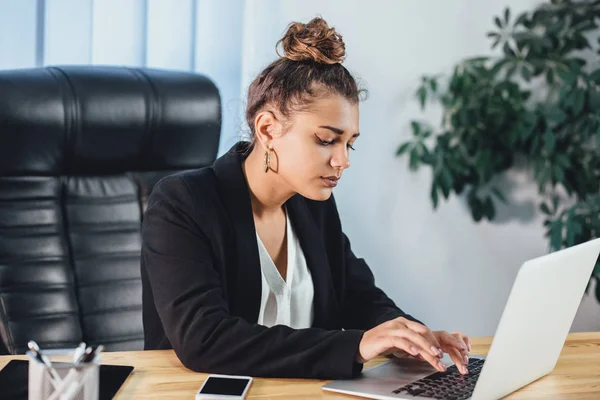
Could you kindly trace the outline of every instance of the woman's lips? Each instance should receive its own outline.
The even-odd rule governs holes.
[[[321,177],[321,179],[325,185],[332,188],[337,186],[337,184],[339,180],[339,178],[334,176],[331,176],[327,177]]]

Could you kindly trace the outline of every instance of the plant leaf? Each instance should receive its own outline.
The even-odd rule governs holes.
[[[569,158],[566,154],[557,154],[555,159],[557,164],[564,168],[565,169],[569,168],[573,165],[572,164]]]
[[[430,195],[433,205],[433,208],[436,209],[438,205],[438,201],[439,201],[437,190],[436,182],[434,179],[434,181],[432,184]]]
[[[568,213],[566,223],[566,247],[570,247],[574,245],[577,232],[579,230],[577,226],[580,223],[574,218],[574,214],[575,208],[571,208]]]
[[[428,157],[430,153],[425,145],[422,141],[418,142],[417,142],[415,146],[421,160]]]
[[[573,113],[578,116],[581,112],[583,108],[585,101],[585,94],[583,90],[574,90],[573,95],[572,93],[573,98],[572,101]]]
[[[435,78],[431,78],[429,82],[430,86],[431,89],[434,94],[437,90],[437,80]]]
[[[532,72],[525,66],[524,65],[521,69],[521,74],[527,83],[528,82],[530,81],[532,76]]]
[[[552,214],[547,204],[545,203],[541,203],[540,208],[541,211],[546,214],[550,216]]]
[[[473,219],[478,223],[481,219],[483,215],[483,204],[478,200],[471,205],[471,210]]]
[[[556,137],[554,133],[550,130],[547,130],[544,134],[544,143],[545,147],[549,154],[553,154],[556,148]]]
[[[399,156],[403,154],[409,149],[412,144],[412,142],[406,142],[399,146],[399,147],[396,152],[396,155]]]
[[[497,17],[495,17],[494,20],[495,25],[499,28],[502,28],[502,24],[501,20]]]
[[[443,183],[442,188],[443,194],[446,199],[448,198],[450,190],[454,185],[453,181],[453,177],[448,167],[442,169],[441,174],[441,180]]]
[[[560,183],[564,183],[565,179],[565,176],[564,171],[560,165],[554,165],[553,169],[555,181]]]
[[[484,206],[485,214],[490,221],[494,219],[496,214],[495,207],[491,199],[491,197],[487,197],[484,203]]]
[[[514,26],[520,25],[525,23],[527,18],[527,13],[522,13],[515,21]]]
[[[511,57],[515,57],[516,55],[515,53],[510,46],[508,41],[506,41],[503,46],[503,48],[502,48],[505,55]],[[513,65],[509,71],[514,71],[508,76],[510,77],[517,67],[517,66],[516,62],[515,65]]]
[[[502,58],[496,62],[491,69],[490,72],[494,76],[498,74],[507,63],[510,61],[505,58]]]
[[[510,10],[507,6],[504,11],[504,21],[507,26],[510,19]]]
[[[418,136],[421,130],[421,127],[419,123],[415,121],[411,121],[411,128],[414,136]]]
[[[558,209],[559,202],[559,198],[556,194],[552,199],[552,202],[554,213],[556,213]]]
[[[516,65],[513,65],[507,69],[506,74],[506,79],[510,79],[514,74],[516,71]],[[505,44],[504,48],[508,48],[507,45],[508,44]]]
[[[564,122],[567,118],[568,117],[566,113],[561,109],[557,106],[552,108],[548,116],[550,120],[557,124],[560,124]]]
[[[598,110],[600,107],[600,90],[599,92],[596,88],[592,88],[588,91],[589,101],[589,107],[593,110]]]
[[[576,78],[576,74],[571,71],[571,70],[561,66],[557,68],[555,72],[564,83],[568,85],[572,84],[575,80]]]
[[[586,62],[584,59],[577,57],[567,58],[566,61],[567,65],[576,73],[578,73],[580,69],[584,66],[585,66]]]
[[[422,109],[424,109],[426,101],[427,95],[426,87],[422,86],[417,90],[417,96],[419,100],[421,108]]]
[[[502,203],[506,204],[508,203],[505,197],[499,189],[494,187],[494,188],[491,189],[491,191]]]
[[[551,170],[548,168],[543,164],[542,163],[542,167],[540,171],[539,175],[537,179],[540,192],[542,192],[544,187],[547,183],[548,181],[551,177]]]
[[[418,169],[419,165],[419,155],[416,148],[414,146],[409,153],[409,168],[414,171]]]
[[[562,236],[563,224],[561,219],[556,219],[558,220],[553,221],[550,227],[550,237],[551,247],[555,250],[559,250],[562,246]]]
[[[546,75],[546,80],[549,85],[552,85],[554,82],[554,72],[552,69],[548,69]]]
[[[596,83],[600,83],[600,68],[599,68],[595,70],[589,75],[590,80],[594,81]]]

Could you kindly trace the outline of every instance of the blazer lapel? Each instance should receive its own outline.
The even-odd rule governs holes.
[[[314,319],[313,326],[318,328],[329,329],[334,329],[339,326],[338,321],[339,315],[328,257],[322,240],[322,236],[314,220],[307,207],[306,203],[300,195],[295,195],[286,202],[286,205],[293,228],[302,248],[307,264],[312,276],[314,288]]]
[[[239,142],[215,162],[213,167],[220,189],[226,210],[230,217],[231,229],[234,235],[231,251],[238,254],[235,264],[236,270],[232,270],[227,278],[230,283],[229,287],[234,289],[228,294],[232,302],[232,312],[248,321],[257,322],[260,310],[262,283],[260,261],[255,227],[253,218],[249,191],[242,167],[243,154],[247,149],[247,143]]]

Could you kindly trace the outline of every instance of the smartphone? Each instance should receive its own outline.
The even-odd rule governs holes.
[[[207,378],[199,390],[196,395],[196,400],[213,399],[227,399],[232,400],[236,399],[240,400],[245,398],[252,382],[252,377],[246,376],[223,375],[215,374],[210,374]]]

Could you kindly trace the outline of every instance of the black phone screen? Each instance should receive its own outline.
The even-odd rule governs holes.
[[[0,372],[0,398],[3,400],[28,400],[28,371],[29,365],[27,360],[11,360]],[[99,394],[99,400],[109,400],[113,398],[135,367],[129,366],[105,365],[100,365],[99,378],[100,383]]]
[[[202,394],[227,395],[234,396],[241,396],[249,383],[251,381],[246,378],[237,378],[215,377],[209,377],[203,386],[200,392]]]

